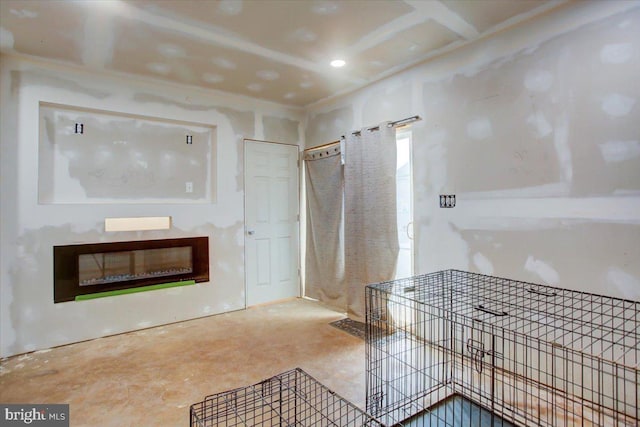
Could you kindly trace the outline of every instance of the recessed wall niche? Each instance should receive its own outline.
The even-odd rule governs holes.
[[[53,104],[41,103],[39,117],[40,128],[39,139],[38,195],[40,204],[91,203],[215,203],[216,193],[216,127],[202,124]]]

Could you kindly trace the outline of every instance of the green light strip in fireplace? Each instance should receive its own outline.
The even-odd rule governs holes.
[[[184,281],[172,282],[139,287],[117,290],[93,293],[92,294],[78,295],[75,297],[75,301],[80,301],[112,296],[128,294],[149,291],[168,288],[191,285],[196,284],[195,280],[186,280]]]

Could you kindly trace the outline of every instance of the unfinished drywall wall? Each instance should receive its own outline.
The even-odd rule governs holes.
[[[97,111],[62,105],[40,104],[38,186],[40,203],[166,203],[215,202],[216,128],[204,125],[103,111]]]
[[[267,116],[262,117],[263,125],[263,138],[267,141],[273,141],[281,143],[296,144],[299,140],[299,127],[300,123],[298,121],[282,118]]]
[[[305,131],[306,135],[305,139],[307,148],[321,145],[330,142],[336,141],[349,130],[357,127],[354,122],[353,111],[351,107],[345,107],[343,108],[337,108],[327,113],[313,113],[307,121],[306,127]]]
[[[245,308],[244,247],[243,138],[254,138],[256,117],[267,116],[286,124],[283,129],[297,128],[302,116],[297,110],[259,101],[151,82],[130,80],[81,72],[54,65],[2,57],[0,91],[3,123],[0,144],[1,197],[0,272],[0,356],[6,356],[197,317]],[[53,183],[41,180],[40,186],[54,185],[45,194],[51,196],[48,203],[39,203],[39,152],[47,159],[62,159],[46,155],[39,146],[40,130],[38,124],[41,103],[74,106],[89,110],[104,110],[128,116],[145,116],[167,121],[202,124],[202,131],[214,133],[215,143],[200,153],[200,160],[215,162],[201,169],[194,182],[206,182],[206,173],[213,173],[209,195],[198,193],[199,200],[180,201],[163,193],[154,195],[154,203],[136,202],[132,197],[145,198],[144,188],[136,188],[136,194],[125,193],[107,194],[99,183],[87,181],[87,175],[74,176],[88,166],[82,160],[89,150],[81,150],[79,159],[73,155],[73,142],[63,141],[63,162],[57,164]],[[53,304],[53,245],[184,237],[210,236],[210,282],[184,287],[78,302]],[[171,230],[117,232],[105,233],[104,222],[105,217],[136,217],[141,216],[172,216]],[[180,181],[184,178],[182,164],[158,166],[149,162],[146,169]],[[75,180],[78,192],[72,203],[61,203],[59,198]],[[300,144],[302,139],[285,130],[289,143]],[[184,181],[173,190],[185,192]],[[109,144],[104,143],[100,149],[106,152]],[[43,131],[48,136],[46,122]]]
[[[637,3],[612,1],[572,3],[554,14],[467,46],[352,94],[312,106],[308,112],[307,147],[332,141],[351,128],[335,129],[335,123],[352,125],[351,129],[418,114],[424,119],[412,126],[413,156],[415,273],[423,273],[450,268],[456,268],[630,299],[640,299],[640,84],[640,9]],[[457,206],[452,209],[439,209],[439,194],[457,194]]]

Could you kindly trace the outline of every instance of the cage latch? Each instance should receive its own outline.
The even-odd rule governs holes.
[[[384,393],[381,391],[374,393],[368,398],[367,407],[368,412],[374,415],[378,414],[382,408]]]
[[[471,337],[467,341],[467,349],[470,354],[471,352],[474,367],[478,373],[482,373],[483,366],[482,365],[482,361],[486,354],[487,355],[501,357],[500,354],[492,350],[485,350],[484,343],[480,341],[473,340]]]
[[[504,311],[498,311],[487,308],[486,309],[483,305],[479,305],[475,307],[476,309],[484,312],[490,314],[497,316],[504,316],[508,315],[508,312]]]
[[[376,322],[382,321],[383,319],[383,313],[382,309],[378,308],[376,308],[370,310],[370,315],[371,321]]]
[[[557,295],[557,293],[555,292],[545,292],[537,290],[533,288],[528,288],[527,291],[534,294],[546,297],[553,297]]]
[[[262,396],[268,396],[272,394],[274,389],[277,385],[273,379],[267,379],[260,383],[261,387],[261,392]]]

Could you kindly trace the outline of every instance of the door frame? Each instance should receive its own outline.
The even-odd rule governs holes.
[[[295,260],[297,267],[297,278],[298,276],[297,295],[298,298],[302,296],[303,288],[301,272],[302,234],[301,233],[301,176],[301,153],[299,144],[286,143],[250,138],[243,138],[243,226],[243,240],[244,248],[243,252],[244,256],[244,288],[245,292],[244,301],[244,309],[248,308],[249,291],[248,284],[248,276],[247,271],[248,267],[247,258],[247,219],[246,215],[247,211],[246,207],[247,193],[246,189],[247,185],[247,163],[246,158],[247,142],[251,142],[267,144],[291,146],[296,148],[297,152],[297,208],[298,212],[297,217],[297,255]]]

